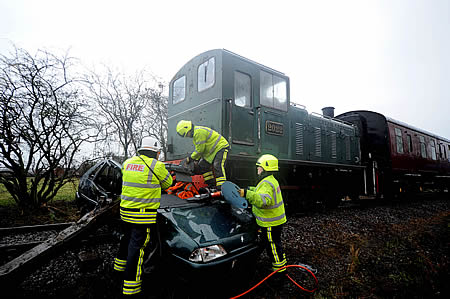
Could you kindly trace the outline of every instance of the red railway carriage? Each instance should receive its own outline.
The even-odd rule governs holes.
[[[389,131],[390,147],[392,162],[392,168],[399,171],[414,173],[414,172],[425,173],[432,173],[444,175],[449,173],[449,153],[450,141],[446,139],[419,129],[413,127],[393,119],[387,117],[387,122]]]
[[[350,111],[335,117],[353,123],[359,128],[361,144],[361,163],[366,166],[365,176],[366,194],[380,196],[406,194],[413,192],[421,192],[427,190],[449,192],[450,186],[450,140],[422,130],[372,111]]]

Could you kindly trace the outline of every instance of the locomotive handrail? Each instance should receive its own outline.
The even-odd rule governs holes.
[[[306,160],[301,160],[283,159],[279,159],[280,164],[281,163],[290,163],[297,164],[302,165],[300,164],[312,165],[323,166],[340,168],[344,168],[363,169],[367,167],[363,165],[355,165],[345,164],[333,163],[321,162]]]
[[[306,106],[304,105],[292,102],[290,102],[290,106],[298,107],[299,106],[305,110],[306,110]]]
[[[364,165],[355,165],[345,164],[333,163],[321,162],[306,160],[281,159],[279,159],[279,163],[283,164],[286,163],[290,163],[300,165],[321,166],[352,169],[363,169],[368,168]],[[260,157],[253,155],[231,154],[230,155],[229,153],[228,157],[232,157],[237,160],[244,159],[254,159],[255,161]]]
[[[332,117],[327,116],[316,112],[311,112],[310,114],[312,115],[316,115],[322,118],[329,119],[338,122],[342,123],[342,124],[350,126],[355,128],[357,127],[353,124],[344,120],[339,119]]]
[[[283,115],[277,111],[265,110],[264,111],[265,114],[270,114],[278,116],[283,117]]]

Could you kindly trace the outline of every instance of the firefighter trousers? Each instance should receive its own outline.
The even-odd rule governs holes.
[[[264,244],[266,251],[272,262],[272,270],[275,271],[279,269],[287,264],[286,256],[283,250],[282,242],[281,238],[282,230],[282,225],[267,227],[262,227],[262,236]],[[278,273],[285,271],[287,269],[281,269]]]
[[[228,153],[228,148],[224,148],[217,152],[216,156],[215,156],[212,164],[203,159],[199,160],[199,167],[202,174],[204,178],[206,184],[210,187],[216,186],[219,190],[221,186],[226,180],[226,175],[225,170]]]
[[[122,221],[124,234],[120,241],[119,249],[116,257],[114,261],[114,270],[118,271],[123,273],[123,287],[122,291],[124,295],[136,295],[141,293],[142,289],[143,264],[151,251],[157,244],[157,233],[156,224],[135,224]]]

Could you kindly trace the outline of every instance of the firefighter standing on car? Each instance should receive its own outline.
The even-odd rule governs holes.
[[[161,188],[166,189],[172,185],[172,177],[166,169],[164,164],[158,160],[160,152],[160,145],[158,140],[152,137],[144,137],[137,155],[125,161],[122,168],[122,188],[120,208],[120,214],[124,227],[124,235],[121,240],[118,252],[114,262],[114,270],[123,273],[123,287],[122,292],[125,297],[130,297],[142,294],[142,285],[143,263],[147,257],[152,248],[156,246],[158,241],[156,229],[157,211],[160,205],[161,193]]]
[[[278,160],[274,155],[264,154],[257,161],[257,171],[260,181],[256,187],[248,187],[248,189],[240,189],[239,192],[242,197],[245,197],[252,206],[252,211],[256,219],[257,224],[262,228],[263,238],[268,255],[272,261],[272,270],[275,271],[287,265],[286,257],[283,251],[282,241],[281,237],[283,224],[287,221],[284,206],[283,200],[279,184],[274,175],[278,170]],[[285,268],[277,272],[279,273],[283,272],[287,269]]]
[[[226,180],[226,176],[225,169],[229,146],[228,141],[217,132],[207,127],[194,125],[191,121],[182,120],[178,122],[176,129],[178,134],[183,137],[189,137],[193,138],[193,142],[196,150],[184,160],[187,165],[193,161],[199,161],[198,164],[204,178],[206,184],[210,187],[216,186],[215,187],[220,190],[222,185]]]

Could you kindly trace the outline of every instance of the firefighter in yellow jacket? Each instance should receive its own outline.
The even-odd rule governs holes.
[[[187,165],[193,161],[198,161],[198,165],[206,183],[211,187],[214,186],[220,190],[222,185],[226,180],[226,176],[225,169],[229,146],[228,141],[217,132],[207,127],[193,125],[191,121],[182,120],[178,122],[176,129],[179,136],[193,138],[193,142],[196,150],[184,160]]]
[[[283,251],[282,241],[281,237],[283,224],[287,221],[284,206],[283,200],[279,184],[273,174],[278,172],[278,159],[272,155],[264,154],[256,162],[258,176],[261,179],[257,186],[239,190],[241,196],[246,198],[252,206],[252,211],[256,219],[257,224],[262,228],[263,236],[263,240],[265,244],[268,256],[272,259],[272,270],[274,271],[279,269],[286,265],[286,257]],[[278,272],[278,273],[285,272],[286,267]]]
[[[121,240],[118,252],[114,262],[114,270],[123,273],[123,287],[122,291],[126,298],[141,295],[143,262],[147,257],[152,248],[156,246],[158,241],[156,229],[157,211],[160,205],[161,195],[161,188],[165,190],[172,185],[172,177],[166,169],[164,164],[158,160],[160,152],[160,146],[159,141],[152,137],[144,137],[137,155],[125,161],[122,168],[122,188],[120,208],[120,213],[121,219],[124,225],[124,235]]]

